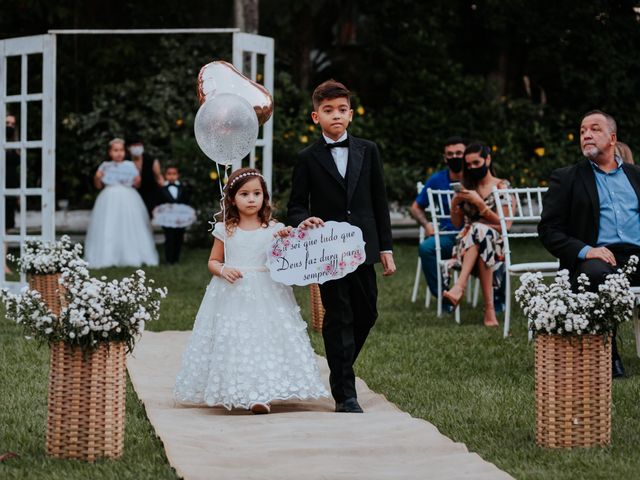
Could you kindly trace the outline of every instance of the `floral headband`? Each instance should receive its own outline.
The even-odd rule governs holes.
[[[226,187],[230,190],[232,187],[239,179],[251,176],[257,176],[264,179],[263,175],[259,173],[255,172],[248,172],[241,174],[234,178],[230,184]]]
[[[121,144],[125,145],[125,140],[121,138],[117,137],[114,138],[108,142],[108,147],[110,147],[117,143],[121,143]]]

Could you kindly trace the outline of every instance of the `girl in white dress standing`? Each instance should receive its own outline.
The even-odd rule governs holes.
[[[229,177],[224,198],[226,221],[216,223],[213,233],[215,238],[208,264],[209,271],[213,274],[196,317],[193,329],[175,385],[175,397],[179,402],[248,409],[255,413],[269,413],[271,400],[308,399],[329,396],[321,380],[314,353],[307,335],[306,324],[301,317],[291,287],[272,281],[267,266],[267,249],[276,233],[285,226],[272,220],[266,184],[261,174],[255,169],[243,168],[236,171]]]
[[[140,177],[137,169],[131,161],[125,159],[125,141],[116,137],[108,143],[108,153],[110,160],[102,163],[95,174],[94,181],[95,187],[102,190],[97,198],[92,212],[85,243],[85,259],[91,268],[100,268],[112,266],[125,266],[158,265],[158,257],[146,208],[142,200],[134,188],[140,185]]]

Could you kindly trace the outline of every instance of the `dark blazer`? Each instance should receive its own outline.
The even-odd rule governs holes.
[[[578,254],[585,245],[596,246],[599,232],[599,223],[600,215],[598,190],[596,185],[595,174],[589,161],[585,159],[577,164],[555,170],[551,175],[549,189],[543,198],[543,209],[538,229],[541,241],[548,251],[560,260],[560,267],[573,272],[578,258]],[[622,167],[636,193],[640,202],[640,169],[637,165],[623,164]]]
[[[362,229],[365,244],[366,264],[372,264],[378,262],[380,251],[392,249],[392,242],[389,212],[384,182],[382,164],[376,143],[349,135],[349,151],[346,178],[342,178],[338,171],[333,158],[322,137],[317,142],[300,152],[298,160],[293,173],[290,200],[288,204],[288,222],[295,227],[310,216],[316,216],[325,221],[347,222]]]
[[[159,193],[159,204],[168,203],[177,203],[188,204],[189,198],[188,190],[185,185],[181,182],[180,184],[175,186],[178,188],[178,196],[174,199],[169,190],[168,185],[161,187]]]

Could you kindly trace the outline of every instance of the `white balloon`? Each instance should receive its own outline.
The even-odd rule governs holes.
[[[239,95],[228,93],[222,93],[205,101],[200,107],[196,115],[194,125],[194,131],[197,143],[203,152],[212,160],[223,165],[228,165],[243,158],[250,153],[256,142],[259,128],[258,119],[254,110],[250,103]]]

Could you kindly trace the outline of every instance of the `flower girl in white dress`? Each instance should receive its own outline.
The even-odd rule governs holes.
[[[213,233],[215,239],[208,265],[213,277],[208,286],[195,320],[192,334],[182,360],[175,387],[175,396],[178,402],[249,409],[254,413],[269,413],[271,400],[308,399],[329,396],[321,380],[314,353],[307,335],[306,324],[301,317],[291,287],[272,281],[267,268],[267,249],[276,233],[285,226],[272,220],[267,189],[262,175],[256,169],[242,168],[231,174],[225,192],[226,225],[221,222],[216,223]]]
[[[102,163],[95,174],[94,181],[96,187],[103,190],[97,197],[92,213],[85,242],[85,259],[91,268],[100,268],[112,266],[125,266],[158,265],[158,257],[146,208],[142,200],[134,188],[140,185],[140,176],[133,162],[124,159],[125,153],[124,139],[115,138],[109,142],[108,153],[110,160]]]

